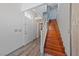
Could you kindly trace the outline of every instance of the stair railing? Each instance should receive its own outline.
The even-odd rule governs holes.
[[[47,32],[48,22],[46,21],[42,23],[41,22],[40,30],[41,28],[40,33],[40,55],[43,56],[44,54],[44,45]]]

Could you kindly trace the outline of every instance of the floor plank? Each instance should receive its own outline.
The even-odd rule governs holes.
[[[9,54],[8,56],[39,56],[39,39],[35,39],[35,40],[29,43],[23,47],[19,49],[18,49],[15,51]]]

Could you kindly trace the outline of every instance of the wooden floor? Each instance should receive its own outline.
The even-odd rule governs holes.
[[[35,40],[20,48],[13,52],[7,55],[10,56],[39,56],[39,51],[40,53],[39,48],[39,41],[40,40],[36,39]]]
[[[48,27],[48,31],[45,44],[45,53],[47,53],[54,56],[65,56],[65,52],[62,40],[59,30],[56,20],[54,19],[55,20],[50,20],[49,23]]]
[[[39,46],[39,41],[40,40],[36,39],[35,40],[20,48],[15,51],[14,51],[6,56],[40,56],[40,51],[39,50],[40,46],[39,48],[40,44]],[[45,53],[45,56],[52,56],[49,54]]]

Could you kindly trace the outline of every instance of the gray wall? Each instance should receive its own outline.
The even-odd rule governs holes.
[[[56,7],[54,8],[51,9],[50,7],[48,10],[48,19],[57,19],[57,8]]]
[[[58,4],[58,11],[57,20],[59,27],[62,39],[65,47],[65,52],[66,50],[67,55],[70,55],[70,31],[69,33],[70,30],[70,26],[69,28],[70,24],[70,21],[69,23],[70,19],[70,4],[65,3],[67,4],[64,3],[62,4]]]
[[[21,4],[0,4],[0,55],[5,55],[20,47],[23,45],[23,14],[21,14]]]
[[[24,42],[24,44],[26,44],[33,40],[37,38],[37,24],[35,20],[33,19],[28,19],[27,17],[25,18],[26,24],[26,30],[25,28],[26,32]]]
[[[11,52],[24,45],[25,44],[26,44],[36,38],[36,25],[35,21],[32,21],[35,19],[31,20],[30,20],[26,18],[25,17],[22,11],[22,4],[15,4],[17,3],[13,4],[8,4],[4,3],[6,4],[0,4],[0,55],[5,55]],[[26,24],[26,32],[27,36],[26,37],[24,30],[25,32],[25,22]],[[26,23],[25,21],[26,19]]]

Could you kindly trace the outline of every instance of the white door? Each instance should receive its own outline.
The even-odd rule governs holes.
[[[72,41],[72,55],[78,55],[79,57],[79,4],[72,4],[72,13],[71,26],[72,24],[71,28],[72,32],[70,33],[72,33],[71,37]]]

